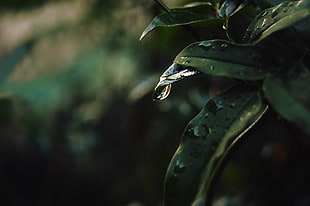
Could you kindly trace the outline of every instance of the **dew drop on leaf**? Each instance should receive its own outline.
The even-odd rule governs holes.
[[[197,126],[193,128],[194,135],[198,137],[200,137],[207,136],[209,131],[208,129],[210,129],[205,125],[203,126]]]
[[[208,42],[201,42],[197,45],[200,47],[206,50],[208,50],[212,47],[212,43]]]
[[[177,160],[174,168],[174,172],[177,173],[183,173],[186,169],[185,165],[184,164],[181,160]]]
[[[261,27],[265,27],[266,25],[267,19],[263,19],[263,23],[262,21]]]
[[[277,7],[273,9],[271,13],[271,18],[274,18],[278,15],[279,11],[279,7]]]
[[[167,84],[169,85],[161,86],[157,85],[155,88],[155,92],[156,94],[154,96],[154,100],[163,100],[167,98],[170,93],[171,89],[171,84]]]
[[[207,109],[212,113],[215,115],[216,115],[217,111],[218,111],[223,108],[222,102],[220,101],[211,100],[207,105]]]
[[[229,105],[231,108],[235,108],[236,104],[235,102],[230,102]]]

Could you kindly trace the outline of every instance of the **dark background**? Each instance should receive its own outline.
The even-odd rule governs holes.
[[[210,86],[214,89],[221,89],[221,79],[212,79],[203,75],[174,84],[172,93],[168,99],[162,102],[152,102],[152,92],[160,75],[171,63],[175,55],[184,47],[195,40],[181,28],[169,29],[160,29],[147,36],[143,42],[138,41],[140,35],[153,17],[161,12],[152,1],[140,0],[122,0],[116,1],[100,0],[36,1],[2,0],[0,4],[0,76],[1,83],[0,104],[0,205],[32,205],[49,206],[53,205],[156,206],[161,204],[164,175],[170,159],[178,145],[184,127],[200,110],[208,98]],[[309,140],[303,134],[274,115],[267,119],[262,129],[257,131],[238,149],[225,169],[217,186],[214,205],[310,205],[309,186]],[[170,6],[181,5],[188,1],[165,1]]]

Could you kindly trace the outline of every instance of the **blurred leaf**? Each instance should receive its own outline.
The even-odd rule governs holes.
[[[187,25],[193,24],[202,22],[207,24],[208,23],[212,24],[215,21],[219,21],[214,18],[206,14],[194,13],[183,12],[175,11],[170,11],[172,12],[167,12],[158,16],[154,18],[149,26],[145,29],[140,38],[140,41],[150,32],[156,28],[159,27],[169,27]]]
[[[276,63],[276,59],[271,57],[266,50],[253,46],[236,44],[222,40],[212,40],[208,41],[204,41],[191,44],[178,54],[174,61],[174,63],[183,65],[194,68],[209,75],[224,76],[247,80],[257,80],[264,79],[269,73],[273,72]]]
[[[222,4],[218,12],[219,16],[222,17],[227,18],[231,16],[245,7],[251,0],[225,0]]]
[[[2,83],[7,77],[21,61],[27,53],[31,48],[33,44],[33,41],[29,41],[19,46],[12,51],[2,57],[0,61],[0,83]]]
[[[249,26],[246,33],[245,32],[244,41],[246,43],[253,43],[255,44],[259,42],[275,32],[289,27],[294,25],[298,22],[304,19],[310,15],[310,1],[296,1],[292,2],[286,1],[274,7],[265,10],[258,15],[252,22]]]
[[[283,77],[278,77],[272,76],[268,78],[264,81],[264,90],[267,97],[270,102],[273,106],[276,111],[284,118],[296,125],[310,134],[310,86],[309,88],[310,76],[309,69],[300,64],[298,69],[297,68],[292,72]]]
[[[173,157],[167,170],[165,182],[164,204],[167,205],[189,206],[195,200],[195,196],[200,199],[204,199],[208,188],[214,179],[212,179],[214,176],[213,172],[219,172],[217,164],[222,163],[225,153],[230,146],[240,139],[242,135],[252,127],[262,115],[265,110],[265,106],[262,102],[260,94],[247,87],[241,85],[237,85],[226,92],[209,100],[203,109],[186,127],[179,147]]]

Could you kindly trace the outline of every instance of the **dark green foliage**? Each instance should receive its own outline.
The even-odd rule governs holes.
[[[216,165],[223,160],[228,149],[244,131],[249,129],[261,116],[265,111],[266,106],[263,103],[260,94],[253,89],[239,85],[235,86],[224,93],[209,100],[203,109],[186,127],[179,147],[176,152],[171,161],[166,175],[165,186],[165,205],[190,205],[195,199],[200,202],[205,202],[205,194],[214,179],[210,178],[215,175],[215,171],[218,169]]]
[[[166,206],[182,205],[186,206],[191,205],[199,206],[204,205],[211,205],[210,198],[214,181],[223,167],[225,162],[231,154],[230,149],[246,136],[251,127],[257,123],[259,118],[264,114],[269,104],[288,125],[293,124],[308,137],[310,133],[310,91],[309,86],[310,78],[309,54],[308,42],[310,27],[309,21],[310,15],[310,1],[257,0],[250,5],[256,8],[255,19],[250,14],[246,18],[251,22],[246,30],[234,32],[242,42],[236,43],[229,33],[236,28],[230,22],[230,17],[245,8],[249,1],[225,0],[227,1],[209,1],[213,7],[214,16],[207,11],[204,18],[201,13],[197,16],[189,13],[183,14],[166,9],[166,13],[155,18],[149,27],[144,31],[142,37],[156,27],[168,27],[192,24],[204,19],[209,22],[207,15],[212,16],[212,21],[218,20],[223,22],[223,27],[228,39],[217,38],[212,40],[203,38],[204,41],[198,41],[189,45],[176,56],[173,66],[181,69],[175,70],[173,74],[167,74],[168,69],[161,78],[159,85],[170,85],[163,90],[158,99],[162,100],[168,96],[172,83],[194,74],[196,70],[207,75],[227,77],[235,80],[235,89],[230,89],[209,100],[204,108],[188,125],[185,130],[179,147],[172,159],[166,175],[165,188],[165,198],[164,202]],[[229,107],[230,102],[234,102],[233,107]],[[263,103],[264,96],[267,104]],[[190,26],[187,30],[194,30]],[[168,84],[160,84],[164,81]],[[250,91],[243,88],[251,88]],[[159,19],[166,19],[160,22]],[[195,30],[199,35],[199,30]]]

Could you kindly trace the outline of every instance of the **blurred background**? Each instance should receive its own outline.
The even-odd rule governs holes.
[[[49,206],[53,205],[156,206],[161,205],[164,175],[170,159],[178,145],[182,132],[188,121],[198,113],[208,98],[209,82],[218,82],[205,76],[200,76],[174,84],[172,93],[168,99],[162,102],[152,102],[152,92],[160,75],[171,63],[177,53],[194,39],[181,28],[156,30],[141,42],[137,41],[144,29],[161,10],[150,0],[1,0],[0,5],[0,156],[0,205],[32,205]],[[308,157],[307,152],[291,144],[292,140],[281,133],[274,132],[266,136],[259,134],[244,146],[225,170],[221,179],[216,204],[221,205],[233,204],[242,200],[247,203],[264,202],[257,205],[268,205],[284,197],[290,190],[280,191],[281,197],[259,198],[274,189],[287,188],[287,176],[278,174],[284,171],[292,175],[304,174],[309,168],[302,159],[298,164],[293,157],[297,151]],[[270,167],[277,169],[271,172],[271,177],[268,183],[275,181],[272,189],[265,191],[261,180],[270,176]],[[302,202],[310,203],[308,194],[305,189],[300,189],[303,193],[295,193]],[[309,182],[309,177],[292,181],[293,186],[306,186]],[[164,2],[169,6],[180,6],[190,1],[169,0]],[[296,167],[302,167],[291,174],[292,163]],[[286,198],[280,205],[289,205]],[[262,176],[256,178],[263,170]]]

